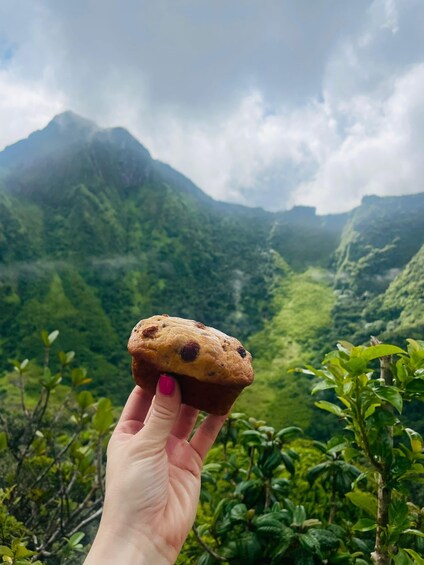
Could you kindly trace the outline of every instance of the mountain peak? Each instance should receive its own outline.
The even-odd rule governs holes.
[[[36,162],[50,155],[55,154],[75,145],[90,141],[93,137],[100,129],[95,123],[78,115],[71,111],[66,111],[55,116],[43,129],[35,131],[27,138],[5,148],[0,154],[0,169],[5,171],[26,168]]]
[[[92,121],[77,114],[72,111],[68,110],[56,115],[49,123],[47,126],[47,128],[51,127],[63,130],[84,130],[95,131],[100,128]]]
[[[100,128],[95,122],[68,110],[57,115],[42,129],[34,132],[27,138],[5,148],[0,154],[0,174],[29,168],[47,158],[52,158],[56,155],[62,155],[70,150],[92,143],[104,143],[113,145],[117,150],[124,153],[131,152],[135,153],[145,161],[151,159],[149,152],[125,129],[121,127],[107,128]]]

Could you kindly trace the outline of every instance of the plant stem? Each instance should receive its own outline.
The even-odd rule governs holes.
[[[389,509],[392,497],[392,488],[389,486],[391,477],[391,462],[383,459],[382,464],[382,469],[379,473],[378,477],[377,514],[377,524],[375,545],[375,549],[372,555],[375,565],[390,565],[391,560],[388,543],[386,538],[389,521]],[[380,379],[387,386],[393,386],[393,376],[390,367],[392,360],[390,356],[380,357]],[[390,450],[393,451],[393,426],[386,427],[389,438]],[[385,409],[389,412],[393,413],[393,408],[390,404],[386,403]],[[371,345],[377,345],[381,342],[376,338],[372,338]]]
[[[336,512],[337,493],[335,485],[335,479],[334,476],[331,482],[332,488],[331,495],[330,508],[330,512],[329,516],[328,523],[331,524],[333,523],[335,518]]]
[[[374,561],[376,565],[390,565],[391,560],[385,538],[385,534],[389,521],[389,508],[391,501],[391,489],[387,484],[385,477],[379,473],[378,482],[378,499],[377,522],[375,549],[373,556]]]
[[[253,446],[249,448],[249,464],[247,472],[247,476],[246,480],[250,480],[252,470],[254,461],[254,453],[255,449]]]
[[[214,549],[209,546],[201,537],[195,525],[194,524],[192,528],[196,538],[200,544],[207,552],[208,553],[217,560],[222,562],[226,561],[226,559],[214,551]]]

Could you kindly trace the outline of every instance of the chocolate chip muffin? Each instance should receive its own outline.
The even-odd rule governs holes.
[[[140,321],[133,330],[128,343],[128,349],[132,357],[132,371],[136,383],[154,395],[159,374],[165,373],[176,377],[180,385],[183,403],[213,414],[226,414],[243,388],[251,384],[253,380],[253,371],[251,363],[251,355],[238,340],[202,323],[177,317],[170,317],[164,314],[151,317]]]

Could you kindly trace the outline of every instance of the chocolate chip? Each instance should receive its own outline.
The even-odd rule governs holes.
[[[197,357],[200,350],[200,344],[194,341],[192,341],[187,343],[181,348],[180,353],[181,357],[184,361],[189,362],[194,361]]]
[[[199,322],[195,322],[195,326],[201,329],[205,329],[206,327],[203,323]]]
[[[162,314],[162,317],[169,317],[169,314]]]
[[[143,337],[148,338],[153,338],[157,332],[159,328],[156,326],[151,326],[146,328],[142,331],[142,333]]]
[[[237,349],[237,351],[242,358],[245,358],[247,354],[246,350],[241,346],[240,345]]]

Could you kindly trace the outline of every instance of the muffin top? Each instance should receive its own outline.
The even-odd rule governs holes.
[[[220,331],[196,321],[170,316],[164,314],[151,317],[140,321],[133,329],[128,344],[129,353],[138,361],[144,361],[154,366],[160,372],[184,375],[206,382],[226,386],[242,388],[251,384],[253,380],[252,356],[237,339],[229,336]]]

